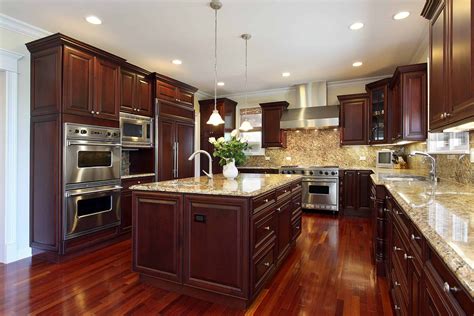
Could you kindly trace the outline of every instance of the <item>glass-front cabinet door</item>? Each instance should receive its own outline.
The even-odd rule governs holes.
[[[369,144],[379,144],[388,143],[388,122],[387,117],[388,117],[389,89],[390,78],[386,78],[370,84],[366,86],[370,98],[369,103]]]

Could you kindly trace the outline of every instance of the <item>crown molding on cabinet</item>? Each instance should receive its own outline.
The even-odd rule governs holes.
[[[45,30],[14,18],[4,14],[0,13],[0,27],[5,29],[19,33],[27,36],[35,38],[39,38],[47,36],[53,34],[50,32]]]

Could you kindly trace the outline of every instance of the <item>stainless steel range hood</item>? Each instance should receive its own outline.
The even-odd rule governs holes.
[[[290,104],[287,110],[283,113],[280,124],[281,129],[316,129],[333,128],[339,126],[339,105],[327,105],[327,82],[313,82],[296,86],[297,94],[296,104]]]

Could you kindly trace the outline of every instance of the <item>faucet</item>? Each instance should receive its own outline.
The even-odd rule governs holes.
[[[207,155],[209,159],[209,170],[208,174],[207,172],[203,170],[204,174],[210,179],[214,178],[213,177],[212,168],[212,158],[210,154],[206,151],[202,150],[197,150],[187,159],[190,160],[190,161],[194,159],[196,155],[201,154],[201,153]]]
[[[436,161],[434,157],[427,153],[418,151],[414,151],[410,153],[409,156],[412,157],[416,155],[420,155],[431,159],[431,169],[429,174],[430,176],[430,180],[435,183],[437,182],[436,169]]]

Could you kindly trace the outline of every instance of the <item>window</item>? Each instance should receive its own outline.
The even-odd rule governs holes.
[[[469,141],[469,132],[451,132],[449,133],[429,133],[427,142],[428,152],[432,154],[467,154],[470,152]]]
[[[251,147],[251,149],[245,151],[245,155],[252,156],[265,155],[265,149],[261,147],[262,131],[262,113],[261,108],[246,108],[244,109],[240,109],[240,122],[247,120],[249,121],[253,128],[251,131],[245,132],[241,132],[241,136],[248,140],[248,142]]]

